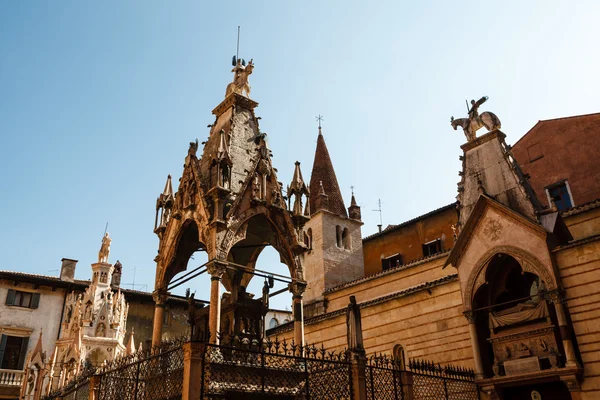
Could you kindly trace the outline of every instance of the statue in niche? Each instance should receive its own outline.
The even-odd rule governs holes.
[[[66,316],[65,321],[67,323],[69,323],[72,317],[73,310],[73,306],[71,305],[70,304],[67,308]]]
[[[100,323],[98,326],[96,333],[96,337],[105,337],[106,335],[106,328],[104,323]]]
[[[252,187],[253,200],[260,200],[261,198],[261,191],[262,193],[261,186],[261,180],[259,174],[255,172],[253,180],[253,189]]]
[[[355,350],[364,351],[363,339],[362,334],[362,326],[360,308],[356,301],[355,296],[350,296],[350,302],[348,305],[346,313],[347,337],[348,349],[352,351]]]
[[[489,98],[485,96],[476,101],[471,99],[471,106],[468,110],[468,118],[463,118],[455,119],[451,116],[451,126],[455,131],[459,125],[463,130],[468,142],[476,139],[476,131],[485,126],[488,131],[496,130],[501,128],[501,124],[499,118],[494,114],[490,112],[484,112],[479,115],[478,108]]]
[[[90,320],[92,316],[91,303],[92,302],[88,302],[86,305],[84,313],[84,315],[83,319],[88,320]]]
[[[222,187],[226,189],[229,189],[230,187],[230,181],[229,176],[230,170],[229,166],[225,165],[222,168]]]
[[[109,236],[109,232],[106,232],[102,240],[102,243],[101,248],[99,252],[98,261],[100,263],[108,263],[108,260],[110,251],[110,247],[112,240]]]

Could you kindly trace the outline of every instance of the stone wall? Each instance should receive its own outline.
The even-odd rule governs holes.
[[[472,352],[467,322],[462,312],[460,288],[453,268],[441,269],[446,255],[442,255],[393,271],[387,272],[375,277],[364,278],[353,284],[326,294],[329,304],[329,312],[324,315],[306,319],[305,328],[305,342],[312,344],[323,345],[330,350],[341,350],[346,347],[346,320],[345,313],[349,295],[355,295],[361,307],[364,340],[367,353],[386,353],[391,355],[395,345],[400,344],[404,347],[407,357],[424,358],[443,364],[450,363],[473,368]],[[270,334],[272,338],[291,340],[293,333],[290,325]]]
[[[53,288],[49,286],[39,286],[31,283],[19,282],[15,285],[15,281],[0,280],[0,333],[11,336],[29,337],[28,351],[32,350],[35,346],[42,329],[43,331],[43,348],[49,356],[54,348],[54,344],[58,336],[65,293],[65,288]],[[6,300],[9,289],[41,294],[38,308],[34,309],[15,306],[6,306]]]
[[[588,242],[564,247],[555,251],[556,259],[563,286],[566,291],[567,304],[584,368],[584,379],[582,383],[582,399],[595,399],[600,398],[600,242],[597,238]]]
[[[129,312],[127,322],[127,335],[123,343],[127,343],[132,330],[134,328],[134,338],[136,350],[141,342],[146,349],[150,345],[152,337],[154,312],[155,312],[155,304],[150,296],[145,300],[131,297],[126,294],[126,298],[129,303]],[[189,333],[189,326],[187,322],[188,314],[187,302],[182,301],[168,301],[165,310],[166,316],[162,331],[162,339],[165,340],[178,338]]]

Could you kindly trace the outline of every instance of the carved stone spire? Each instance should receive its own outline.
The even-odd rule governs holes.
[[[134,338],[134,329],[133,327],[127,343],[126,346],[126,354],[128,355],[132,355],[136,351],[135,347]]]
[[[295,161],[295,167],[293,177],[291,182],[288,188],[288,199],[290,202],[290,208],[294,215],[303,215],[302,206],[303,196],[309,197],[309,192],[308,188],[303,179],[299,161]],[[310,214],[310,207],[307,203],[307,210],[305,210],[305,215],[306,213]],[[292,196],[293,198],[293,207],[292,204]]]
[[[360,206],[357,205],[355,197],[353,190],[352,189],[351,204],[349,208],[348,206],[348,212],[349,218],[361,221],[361,210]]]
[[[318,211],[321,210],[329,210],[329,200],[328,196],[325,192],[322,182],[323,181],[319,181],[319,186],[318,193],[314,198],[314,204],[313,213]],[[311,203],[313,199],[313,196],[311,196]]]
[[[163,191],[157,199],[156,205],[155,226],[155,233],[160,234],[170,219],[174,202],[174,198],[171,179],[171,175],[169,174]]]
[[[319,134],[317,140],[317,144],[311,177],[310,186],[310,190],[311,194],[310,199],[312,214],[322,208],[317,207],[317,200],[320,195],[320,185],[322,185],[328,197],[328,210],[342,217],[348,217],[347,213],[339,187],[333,166],[322,132],[321,128],[319,128]]]

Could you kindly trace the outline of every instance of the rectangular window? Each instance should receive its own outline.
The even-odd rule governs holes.
[[[21,370],[24,368],[24,364],[29,338],[25,337],[19,337],[4,335],[2,335],[0,341],[0,369]]]
[[[397,267],[403,264],[402,255],[400,254],[396,254],[382,259],[382,269],[383,271],[387,270],[391,268]]]
[[[7,295],[6,301],[6,305],[22,307],[27,308],[37,309],[39,305],[40,295],[39,293],[34,293],[15,290],[9,288]]]
[[[168,308],[165,308],[163,312],[163,326],[169,326],[170,324],[170,312]]]
[[[442,244],[441,239],[436,239],[436,240],[426,243],[422,245],[423,252],[423,256],[426,257],[435,254],[440,253],[442,250]]]
[[[550,202],[550,206],[553,201],[559,211],[563,211],[573,207],[573,202],[569,190],[567,186],[567,182],[565,181],[547,188],[547,192]]]

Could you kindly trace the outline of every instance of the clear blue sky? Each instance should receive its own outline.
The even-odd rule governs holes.
[[[466,114],[464,99],[491,97],[481,109],[496,112],[511,144],[541,119],[598,112],[600,58],[598,50],[600,3],[539,1],[436,2],[272,1],[219,2],[146,1],[0,1],[0,151],[1,269],[56,275],[62,257],[79,259],[77,278],[88,279],[107,220],[113,241],[110,261],[122,260],[125,284],[133,281],[133,267],[137,270],[136,281],[152,291],[158,240],[153,231],[155,201],[169,173],[179,178],[189,141],[207,138],[212,109],[221,101],[231,77],[231,57],[235,51],[237,25],[242,25],[241,56],[256,60],[251,82],[262,129],[268,133],[280,180],[290,182],[294,161],[301,160],[305,178],[309,178],[317,133],[315,115],[324,114],[324,134],[347,203],[352,184],[363,210],[363,236],[377,231],[377,199],[382,198],[384,226],[400,222],[454,201],[463,134],[450,128],[449,116],[462,117]],[[260,258],[259,267],[281,272],[272,253]],[[207,298],[204,284],[194,283],[202,298]],[[282,299],[273,305],[285,307]]]

